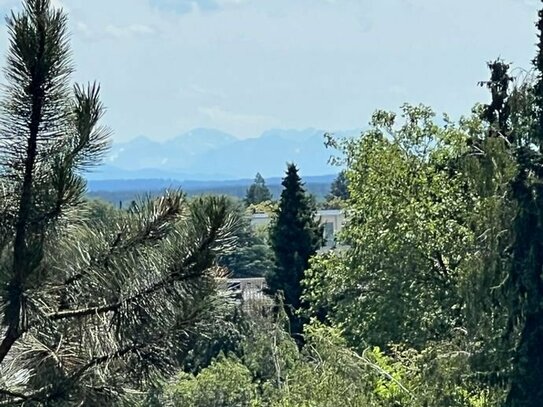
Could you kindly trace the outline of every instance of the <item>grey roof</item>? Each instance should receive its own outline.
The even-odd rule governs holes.
[[[339,209],[329,209],[325,210],[319,210],[317,213],[317,215],[324,216],[338,216],[342,214],[343,214],[343,210]]]

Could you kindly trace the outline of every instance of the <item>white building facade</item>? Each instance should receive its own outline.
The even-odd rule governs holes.
[[[336,238],[337,233],[341,231],[345,222],[345,215],[343,210],[318,210],[316,216],[316,217],[323,226],[324,230],[325,245],[323,249],[328,250],[335,247],[336,241],[335,236]],[[251,224],[253,227],[268,226],[272,218],[268,213],[256,213],[251,216]]]

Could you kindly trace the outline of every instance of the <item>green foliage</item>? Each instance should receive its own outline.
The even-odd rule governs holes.
[[[377,397],[372,393],[374,377],[363,362],[344,346],[344,343],[338,331],[320,326],[308,326],[306,330],[306,344],[296,363],[289,372],[284,383],[272,404],[275,407],[292,407],[297,406],[318,407],[323,406],[329,407],[341,405],[356,407],[357,406],[377,406]]]
[[[108,202],[98,199],[90,199],[85,203],[85,207],[87,211],[85,218],[92,222],[100,223],[101,222],[110,222],[121,216],[121,211]]]
[[[487,122],[490,126],[489,137],[506,137],[511,143],[510,132],[510,121],[511,107],[508,102],[510,83],[514,80],[509,74],[509,65],[498,59],[487,64],[491,72],[491,77],[489,81],[481,82],[480,85],[485,86],[490,90],[492,98],[491,103],[486,105],[481,115],[483,120]]]
[[[444,125],[436,125],[428,108],[404,106],[401,124],[393,113],[377,112],[374,116],[373,127],[360,138],[343,143],[348,165],[347,174],[350,180],[349,220],[342,237],[349,249],[317,256],[306,273],[304,299],[310,304],[312,313],[343,329],[349,344],[361,351],[377,344],[410,372],[403,381],[408,389],[417,389],[414,405],[462,406],[467,405],[497,405],[504,397],[503,377],[508,374],[511,342],[503,341],[507,318],[498,289],[507,275],[508,260],[504,255],[510,242],[510,230],[515,206],[509,200],[510,183],[518,171],[506,140],[491,123],[485,124],[476,116],[453,123],[446,119]],[[410,349],[407,356],[394,349]]]
[[[306,194],[295,164],[288,164],[287,173],[282,184],[284,188],[281,196],[278,210],[270,228],[270,241],[275,257],[276,264],[274,269],[266,275],[266,280],[270,293],[274,295],[279,292],[283,293],[284,301],[291,324],[291,329],[294,334],[301,334],[302,322],[294,312],[302,306],[301,299],[301,282],[304,271],[308,268],[309,260],[323,244],[323,232],[322,228],[315,219],[315,207]]]
[[[52,8],[50,0],[25,0],[23,10],[8,17],[9,46],[0,125],[0,333],[0,405],[158,405],[218,407],[333,407],[337,406],[400,407],[537,407],[543,398],[543,282],[540,274],[543,268],[543,10],[537,25],[540,35],[534,77],[512,78],[509,65],[500,60],[489,63],[491,79],[480,84],[490,89],[491,102],[474,107],[473,115],[453,123],[448,117],[438,120],[429,107],[404,105],[400,116],[379,110],[373,115],[370,128],[359,138],[330,143],[341,147],[347,167],[333,183],[325,207],[346,209],[348,219],[340,249],[316,256],[324,232],[315,219],[316,198],[307,194],[294,164],[288,166],[278,207],[259,173],[246,195],[247,212],[227,197],[207,196],[189,200],[178,190],[134,202],[125,212],[98,201],[85,201],[83,171],[100,160],[107,148],[109,131],[99,123],[104,112],[97,84],[70,87],[71,61],[65,13]],[[269,292],[279,300],[274,308],[267,298],[249,310],[234,305],[223,291],[226,268],[237,278],[265,274]],[[246,215],[254,212],[275,214],[269,230],[253,230]]]
[[[326,196],[326,200],[323,206],[327,209],[340,209],[344,207],[349,197],[349,193],[347,176],[345,170],[342,170],[331,184],[330,193]]]
[[[231,276],[235,278],[262,277],[273,269],[274,265],[274,260],[273,253],[267,239],[267,230],[262,230],[256,229],[250,224],[250,220],[246,209],[236,205],[232,201],[233,210],[238,212],[241,222],[236,250],[231,253],[227,254],[220,259],[219,264],[227,268]]]
[[[373,117],[372,128],[358,139],[347,141],[344,146],[348,164],[347,174],[350,191],[350,218],[343,237],[350,248],[346,253],[334,254],[318,261],[306,275],[307,299],[315,311],[324,308],[328,310],[330,320],[341,325],[353,343],[386,345],[391,342],[420,347],[428,341],[444,337],[454,327],[462,323],[459,310],[463,305],[459,295],[458,277],[469,260],[475,237],[468,225],[472,213],[478,210],[478,203],[461,168],[453,168],[449,163],[467,152],[468,129],[464,123],[457,125],[449,121],[443,126],[436,125],[432,111],[425,107],[404,106],[401,123],[392,113],[378,112]],[[327,264],[335,260],[339,261],[338,265],[329,268]]]
[[[260,204],[266,201],[271,201],[272,197],[271,193],[267,186],[266,186],[264,178],[262,177],[260,173],[257,173],[254,180],[253,184],[249,188],[246,193],[245,202],[247,206]]]
[[[284,328],[288,322],[288,316],[282,309],[272,319],[267,312],[258,314],[254,313],[246,316],[250,323],[249,329],[245,330],[245,334],[242,344],[241,356],[245,365],[250,369],[255,379],[263,385],[262,392],[281,387],[285,380],[288,373],[296,363],[299,356],[298,349],[295,342]]]
[[[330,195],[343,200],[348,200],[349,196],[348,182],[345,170],[342,170],[333,182],[331,186]]]
[[[533,61],[536,77],[533,91],[536,122],[534,129],[535,133],[532,135],[537,146],[541,146],[543,134],[543,8],[538,13],[538,20],[536,25],[538,34],[537,53]]]
[[[278,207],[277,203],[274,201],[267,200],[269,201],[264,201],[258,204],[253,204],[248,206],[247,208],[247,212],[251,214],[263,213],[266,214],[272,215],[277,211]]]
[[[519,153],[519,162],[521,170],[513,185],[513,194],[519,206],[513,225],[513,241],[511,257],[512,261],[508,285],[511,300],[509,308],[512,326],[518,327],[520,334],[515,353],[515,363],[512,379],[512,386],[508,399],[508,406],[520,407],[537,405],[543,396],[543,391],[539,390],[539,384],[543,374],[543,357],[539,351],[543,338],[543,285],[540,272],[543,268],[543,249],[542,204],[543,184],[540,174],[540,157],[535,157],[533,152],[524,150]]]
[[[340,405],[356,407],[409,407],[432,406],[455,407],[487,407],[496,406],[495,401],[499,398],[484,389],[471,387],[463,381],[463,375],[469,365],[465,353],[443,349],[420,353],[416,351],[394,349],[393,353],[387,354],[375,347],[358,354],[347,347],[341,332],[337,329],[313,323],[306,327],[306,344],[300,351],[288,334],[270,320],[259,316],[248,317],[254,324],[242,341],[244,350],[238,355],[221,355],[209,366],[196,375],[181,374],[165,387],[159,399],[162,404],[192,407],[223,405],[286,407],[304,406],[313,407],[334,407]]]
[[[0,347],[0,403],[8,405],[121,405],[132,401],[133,395],[164,374],[171,375],[182,363],[178,358],[191,338],[204,333],[222,316],[217,286],[223,276],[216,262],[217,257],[235,248],[239,218],[224,197],[207,197],[188,202],[180,191],[171,191],[158,198],[140,200],[128,211],[116,211],[103,205],[85,201],[85,183],[81,171],[97,163],[107,148],[109,131],[99,123],[104,112],[97,85],[70,87],[71,60],[67,31],[67,18],[63,11],[54,9],[49,0],[25,0],[22,11],[8,18],[9,48],[6,72],[6,84],[0,124],[0,229],[0,309],[2,313]]]
[[[168,397],[172,405],[177,407],[248,407],[260,405],[256,387],[253,383],[251,373],[248,368],[235,359],[220,357],[196,377],[183,373],[177,379],[175,384],[169,391]]]
[[[233,253],[220,262],[231,272],[231,277],[238,278],[263,277],[273,269],[274,265],[274,260],[273,253],[269,245],[260,243],[252,244],[240,247]]]

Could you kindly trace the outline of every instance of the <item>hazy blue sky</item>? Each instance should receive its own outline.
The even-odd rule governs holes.
[[[242,137],[254,136],[271,127],[292,128],[314,127],[329,130],[364,127],[375,108],[395,109],[405,101],[426,103],[456,116],[468,110],[474,102],[484,100],[486,94],[476,83],[487,78],[486,61],[499,56],[527,68],[534,53],[536,13],[540,3],[535,0],[145,0],[55,0],[69,12],[78,81],[98,80],[103,86],[103,98],[109,110],[105,121],[114,129],[116,140],[125,140],[141,134],[158,139],[169,138],[195,127],[215,127]],[[10,7],[19,4],[19,0],[0,0],[0,7],[4,15]],[[0,49],[5,52],[6,38],[4,29]]]

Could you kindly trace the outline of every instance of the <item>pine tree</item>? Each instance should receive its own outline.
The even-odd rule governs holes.
[[[300,298],[302,293],[301,282],[304,275],[304,271],[308,269],[309,260],[323,244],[323,231],[315,217],[315,208],[311,206],[309,198],[306,193],[301,180],[298,174],[298,170],[294,164],[288,164],[286,175],[282,183],[283,188],[277,213],[270,229],[270,241],[275,257],[275,269],[266,276],[267,285],[270,293],[275,294],[279,292],[283,293],[287,314],[290,320],[291,331],[294,335],[302,332],[303,321],[296,313],[303,305]]]
[[[248,206],[251,205],[257,205],[261,203],[267,201],[269,201],[273,198],[269,189],[266,185],[264,178],[262,177],[260,173],[257,173],[254,180],[253,184],[249,188],[246,193],[245,202]]]
[[[98,85],[70,87],[70,75],[73,70],[67,32],[67,18],[64,12],[53,8],[49,0],[25,0],[22,11],[8,17],[9,48],[6,72],[6,84],[0,118],[0,284],[0,405],[117,405],[158,375],[172,372],[178,362],[177,357],[191,335],[205,325],[215,305],[218,271],[215,260],[217,253],[232,247],[238,219],[229,213],[224,198],[204,198],[188,203],[181,192],[172,192],[156,199],[143,200],[128,212],[121,212],[112,219],[88,219],[92,209],[85,205],[85,184],[82,171],[99,160],[107,149],[109,131],[99,123],[105,109],[100,102]]]

